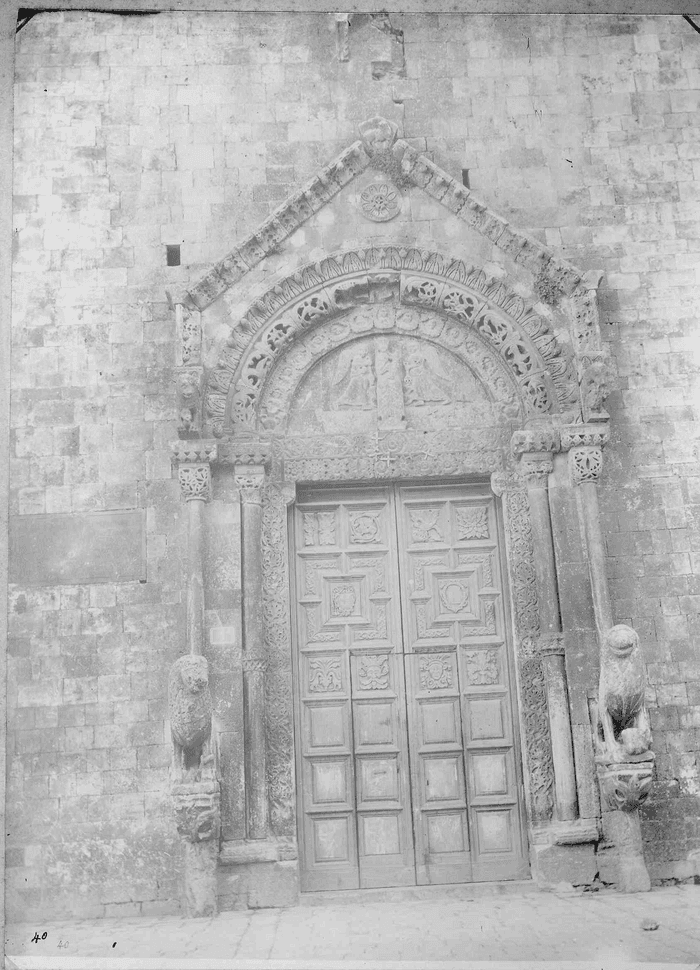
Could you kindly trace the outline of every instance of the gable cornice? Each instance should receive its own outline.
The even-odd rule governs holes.
[[[559,297],[572,295],[583,281],[586,290],[597,288],[598,281],[557,256],[545,245],[516,229],[442,169],[397,136],[397,125],[376,116],[359,126],[362,138],[352,143],[279,207],[234,249],[176,300],[191,310],[204,310],[266,257],[368,167],[385,171],[407,185],[413,185],[423,190],[471,228],[488,239],[517,263],[528,269],[535,278],[535,291],[546,302],[556,302]]]

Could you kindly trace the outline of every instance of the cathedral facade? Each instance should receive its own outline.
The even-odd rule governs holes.
[[[166,11],[135,16],[76,11],[38,14],[17,35],[8,710],[8,918],[189,913],[296,904],[303,892],[520,880],[644,891],[654,882],[700,876],[700,707],[697,396],[700,37],[681,16],[500,16],[445,14],[190,13]]]

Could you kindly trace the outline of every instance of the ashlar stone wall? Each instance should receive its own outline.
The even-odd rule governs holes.
[[[79,12],[40,14],[17,37],[12,493],[13,528],[31,529],[37,541],[18,550],[11,572],[9,686],[8,919],[152,913],[177,910],[178,848],[167,795],[170,752],[165,720],[167,668],[184,648],[185,512],[171,468],[169,442],[176,437],[175,322],[165,294],[193,283],[314,172],[356,137],[356,124],[378,112],[400,124],[402,136],[456,178],[464,177],[487,204],[585,270],[600,269],[603,328],[619,375],[608,403],[613,431],[600,492],[615,617],[639,631],[648,671],[658,782],[644,813],[645,850],[653,878],[688,877],[694,870],[687,854],[700,846],[700,615],[697,308],[700,303],[700,37],[681,17],[386,15],[352,17],[345,47],[334,17],[315,14],[162,14],[136,17]],[[240,697],[233,691],[240,598],[235,501],[214,478],[215,501],[207,510],[209,548],[205,576],[209,627],[235,631],[209,638],[213,690],[221,729],[240,739]],[[64,515],[68,537],[77,537],[93,512],[138,512],[145,536],[142,577],[69,583],[70,573],[41,577],[42,539]],[[409,211],[417,236],[429,240],[445,232],[416,192]],[[343,228],[348,247],[382,235],[358,215]],[[591,666],[568,670],[573,691],[595,683]],[[182,266],[166,267],[165,244],[181,245]],[[561,608],[573,609],[574,583]],[[75,538],[70,555],[86,557]]]

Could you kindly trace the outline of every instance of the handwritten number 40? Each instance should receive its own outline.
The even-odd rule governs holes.
[[[32,942],[39,942],[40,939],[44,941],[47,937],[47,932],[45,931],[41,936],[40,938],[39,935],[36,931],[33,938],[32,937]]]

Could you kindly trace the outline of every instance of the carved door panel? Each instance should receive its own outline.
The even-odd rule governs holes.
[[[380,489],[314,491],[301,496],[295,510],[298,662],[297,666],[298,714],[298,788],[299,816],[303,821],[302,890],[406,885],[415,883],[399,594],[395,541],[395,521],[391,491]]]
[[[398,489],[400,566],[402,585],[414,826],[418,884],[518,878],[527,874],[518,783],[517,756],[514,735],[495,504],[489,491],[459,486],[436,487],[402,487]]]
[[[520,812],[495,506],[489,492],[467,487],[386,487],[310,489],[300,494],[294,513],[296,607],[297,795],[301,824],[302,890],[408,885],[519,877],[526,874]]]

